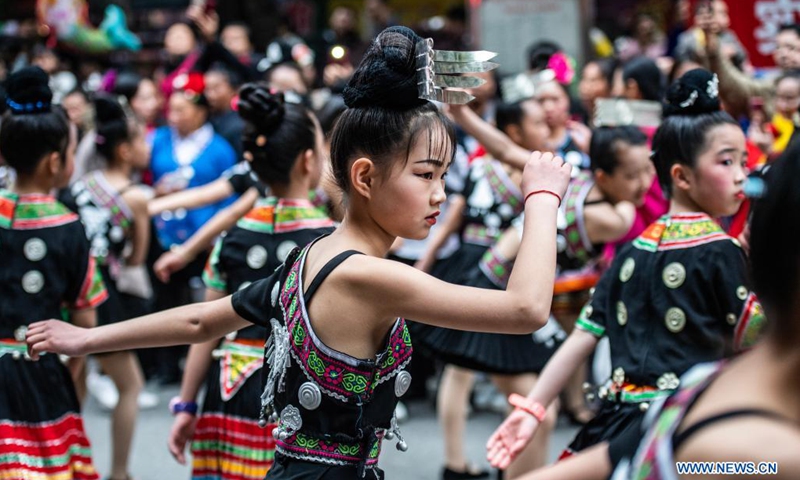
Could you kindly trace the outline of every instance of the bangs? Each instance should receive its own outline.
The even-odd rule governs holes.
[[[455,130],[449,119],[440,112],[436,111],[425,114],[414,119],[409,127],[409,137],[406,152],[406,162],[407,162],[412,150],[418,141],[422,140],[423,136],[427,137],[427,154],[426,158],[431,159],[441,160],[445,166],[449,165],[452,161],[455,155],[455,143],[456,141]]]

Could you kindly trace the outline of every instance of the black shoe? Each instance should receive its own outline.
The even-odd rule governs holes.
[[[442,474],[442,480],[465,480],[489,478],[490,472],[486,470],[480,470],[472,471],[469,467],[464,471],[456,471],[449,468],[445,467]]]

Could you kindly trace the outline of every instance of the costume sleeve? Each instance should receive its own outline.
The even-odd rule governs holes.
[[[733,337],[733,350],[737,352],[748,349],[754,345],[759,338],[766,324],[766,318],[762,308],[754,293],[750,290],[745,253],[737,243],[732,242],[720,242],[714,262],[717,306],[721,316],[721,321],[727,322],[731,329]]]
[[[278,295],[280,288],[280,279],[283,269],[282,265],[270,276],[254,282],[245,288],[239,290],[232,295],[232,306],[238,315],[250,322],[269,329],[271,327],[270,321],[280,310],[278,303]]]
[[[606,271],[597,283],[587,304],[583,308],[575,323],[575,327],[591,334],[598,338],[603,338],[606,333],[607,318],[609,314],[609,310],[608,306],[611,289],[614,283],[618,281],[621,262],[622,258],[627,258],[623,248],[612,263],[610,268]]]
[[[202,276],[205,286],[210,289],[222,292],[227,292],[227,280],[224,275],[220,270],[220,254],[224,240],[224,237],[218,239],[211,254],[208,259],[204,270]]]
[[[74,226],[70,225],[69,241],[74,242],[75,246],[72,250],[74,254],[74,267],[70,269],[70,279],[71,291],[68,292],[67,303],[70,310],[82,310],[96,307],[107,299],[108,294],[96,261],[90,253],[90,245],[86,237],[81,224],[77,221]]]
[[[589,302],[582,309],[576,322],[575,327],[585,331],[593,335],[599,339],[605,336],[606,331],[608,308],[607,308],[609,292],[612,282],[616,280],[617,276],[611,274],[619,269],[614,267],[617,262],[611,267],[600,279],[595,287]]]

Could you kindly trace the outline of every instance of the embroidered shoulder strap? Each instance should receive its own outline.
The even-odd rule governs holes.
[[[353,255],[362,254],[361,252],[354,250],[347,250],[337,255],[327,262],[317,274],[306,291],[303,296],[305,301],[306,307],[309,305],[314,294],[321,284],[333,270],[348,258]]]

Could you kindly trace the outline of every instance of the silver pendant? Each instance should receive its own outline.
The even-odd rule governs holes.
[[[279,293],[279,286],[280,282],[275,282],[275,284],[272,290],[271,295],[271,303],[272,307],[275,307],[276,305]]]
[[[300,430],[303,424],[300,412],[297,408],[291,405],[287,405],[282,411],[280,415],[280,422],[278,427],[273,431],[273,435],[278,439],[284,440],[290,437]]]
[[[315,410],[321,405],[321,393],[319,388],[314,382],[307,381],[301,385],[298,391],[299,404],[307,410]]]

